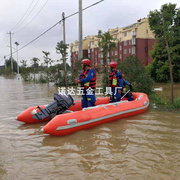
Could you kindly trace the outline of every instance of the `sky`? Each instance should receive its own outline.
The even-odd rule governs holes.
[[[0,65],[4,65],[4,56],[9,57],[10,53],[10,37],[9,32],[12,32],[12,41],[13,53],[13,57],[16,61],[17,57],[15,41],[19,43],[18,59],[20,63],[21,60],[27,60],[28,65],[30,65],[30,59],[37,56],[43,63],[43,55],[42,51],[50,52],[50,59],[57,60],[62,57],[57,53],[55,48],[58,42],[63,41],[63,30],[62,23],[58,23],[62,18],[62,13],[65,12],[65,18],[79,11],[79,0],[7,0],[1,0],[0,13]],[[119,28],[130,25],[136,22],[141,18],[147,17],[150,11],[154,11],[155,9],[160,10],[161,6],[166,3],[170,3],[177,4],[177,8],[180,8],[180,0],[114,0],[105,0],[83,11],[83,38],[89,35],[97,35],[99,29],[104,32],[117,27]],[[70,44],[77,40],[78,40],[78,25],[79,22],[78,13],[66,19],[65,24],[66,43]],[[82,7],[85,8],[101,0],[82,0]],[[70,52],[68,55],[68,62],[70,62]],[[45,32],[52,27],[54,27],[46,33]]]

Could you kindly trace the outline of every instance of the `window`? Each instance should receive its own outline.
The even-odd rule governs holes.
[[[122,33],[120,30],[120,35]]]
[[[97,57],[95,57],[95,63],[97,63]]]
[[[115,52],[115,55],[117,55],[117,49]]]
[[[124,54],[127,54],[127,49],[124,49]]]
[[[120,59],[122,59],[122,54],[120,54]]]
[[[131,36],[131,31],[129,31],[129,36]]]
[[[95,51],[95,55],[97,55],[97,51]]]
[[[129,48],[129,52],[131,55],[131,48]]]
[[[132,47],[132,54],[135,55],[136,53],[136,51],[135,47]]]
[[[135,36],[136,34],[136,32],[134,31],[132,31],[132,36]]]
[[[92,52],[94,52],[94,48],[92,48]]]
[[[121,38],[119,40],[121,43]]]
[[[116,36],[115,34],[114,39],[117,39],[117,35]]]
[[[132,40],[129,40],[129,45],[131,45]]]
[[[120,50],[122,50],[122,46],[120,46]]]
[[[124,41],[124,46],[127,46],[127,41]]]
[[[135,45],[136,43],[136,39],[134,37],[132,40],[132,45]]]
[[[124,35],[125,38],[127,36],[127,32],[125,32]]]
[[[113,50],[111,53],[112,57],[113,55]]]
[[[94,42],[92,42],[91,44],[93,47],[94,43]]]

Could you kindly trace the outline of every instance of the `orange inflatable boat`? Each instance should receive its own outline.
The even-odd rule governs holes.
[[[143,112],[147,109],[149,105],[149,101],[148,96],[144,93],[133,93],[133,101],[128,101],[125,97],[119,102],[109,103],[109,97],[97,98],[96,106],[82,109],[81,106],[81,101],[75,101],[73,106],[70,107],[67,113],[60,114],[55,116],[51,119],[51,116],[48,116],[43,119],[36,119],[35,116],[39,112],[46,108],[46,106],[34,107],[29,108],[17,117],[17,120],[27,123],[33,123],[45,121],[52,119],[40,130],[45,133],[56,136],[61,136],[65,135],[81,130],[93,127],[103,123],[109,122],[123,118],[135,115]]]
[[[39,106],[34,106],[27,109],[19,115],[18,115],[16,119],[19,121],[29,124],[42,122],[51,120],[56,114],[53,112],[47,114],[47,116],[45,116],[42,118],[36,118],[35,115],[39,113],[47,107],[47,105],[41,105]],[[66,108],[67,110],[62,113],[68,113],[74,111],[81,111],[82,109],[81,104],[81,100],[77,100],[71,104],[74,104]],[[95,104],[97,105],[104,104],[108,104],[109,102],[109,98],[107,97],[103,97],[101,98],[97,98]],[[56,105],[53,108],[55,107]]]

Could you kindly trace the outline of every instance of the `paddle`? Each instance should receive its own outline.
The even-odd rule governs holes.
[[[121,97],[121,100],[129,93],[130,89],[122,96],[124,97]]]

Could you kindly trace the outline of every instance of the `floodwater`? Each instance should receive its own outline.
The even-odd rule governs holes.
[[[128,118],[119,120],[101,125],[87,130],[80,131],[70,135],[62,137],[55,137],[44,134],[39,130],[47,123],[29,124],[24,124],[15,120],[16,116],[22,112],[28,107],[36,105],[47,104],[53,101],[53,94],[58,91],[55,87],[44,84],[25,83],[20,80],[14,79],[6,79],[0,76],[0,92],[1,96],[0,107],[0,180],[78,180],[76,179],[85,180],[137,180],[152,179],[173,180],[180,179],[180,114],[158,111],[150,107],[145,113]]]
[[[170,93],[171,87],[171,85],[169,84],[160,83],[156,83],[154,86],[155,89],[157,94],[161,97],[167,101],[169,100],[170,102],[171,96],[171,91]],[[176,83],[173,85],[174,93],[174,98],[180,98],[180,83]]]

